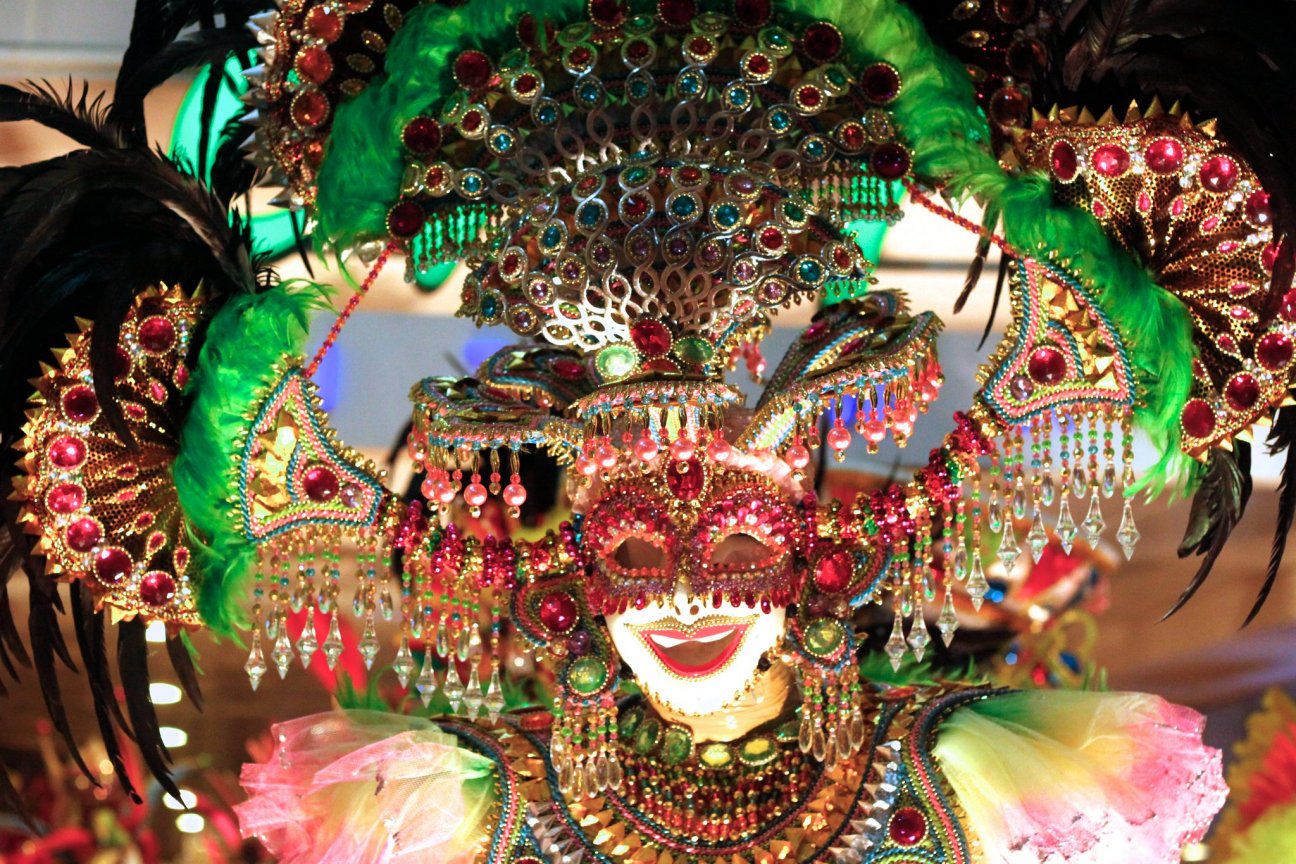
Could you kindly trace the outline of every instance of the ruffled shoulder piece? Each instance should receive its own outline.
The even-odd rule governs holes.
[[[1178,862],[1183,845],[1200,840],[1227,796],[1220,751],[1202,744],[1203,719],[1197,712],[1145,694],[1042,691],[997,693],[968,703],[951,712],[940,725],[932,752],[989,864],[1056,864],[1098,861]]]

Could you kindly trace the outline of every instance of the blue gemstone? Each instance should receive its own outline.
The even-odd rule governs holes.
[[[825,148],[822,141],[818,140],[810,140],[806,146],[806,151],[811,157],[818,158],[822,157],[825,153]]]
[[[778,132],[786,131],[791,125],[791,117],[785,112],[780,111],[772,114],[770,118],[770,122],[771,128]]]
[[[546,105],[537,110],[537,117],[540,123],[546,125],[550,125],[556,122],[558,118],[556,108],[551,105]]]
[[[512,144],[512,140],[511,136],[505,133],[500,133],[495,136],[493,140],[496,149],[500,151],[507,151],[511,149]]]
[[[743,88],[733,88],[730,92],[729,96],[731,104],[737,107],[745,106],[748,101],[748,92]]]
[[[676,198],[672,203],[671,210],[674,215],[680,218],[687,218],[695,212],[696,208],[696,201],[690,196],[683,195]]]
[[[588,228],[592,228],[599,223],[601,216],[601,211],[599,207],[593,204],[588,204],[581,208],[580,219],[582,225]]]
[[[477,175],[467,175],[462,182],[462,187],[466,192],[473,193],[480,191],[482,188],[482,179]]]
[[[558,245],[562,240],[562,233],[559,227],[555,226],[548,226],[542,234],[542,242],[544,246],[552,248]]]
[[[822,274],[822,268],[816,261],[804,261],[799,266],[799,274],[803,282],[812,283],[817,282],[820,278]]]
[[[726,228],[730,227],[738,221],[740,213],[737,207],[731,203],[724,203],[717,207],[714,212],[715,221],[718,226]]]
[[[680,89],[683,94],[688,95],[696,95],[700,89],[700,81],[694,76],[686,76],[680,83]]]
[[[498,301],[496,297],[489,295],[482,299],[481,308],[483,315],[487,318],[495,318],[498,312]]]

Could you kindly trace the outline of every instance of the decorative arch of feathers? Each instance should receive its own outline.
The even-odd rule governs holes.
[[[1013,521],[1060,501],[1057,530],[1066,541],[1105,530],[1099,497],[1158,491],[1167,480],[1195,494],[1181,555],[1201,558],[1179,604],[1199,588],[1246,506],[1254,429],[1287,452],[1296,427],[1290,392],[1296,317],[1290,232],[1296,212],[1296,116],[1270,97],[1296,89],[1296,3],[1193,0],[754,0],[382,2],[260,3],[141,1],[111,99],[49,84],[0,87],[0,121],[34,121],[68,136],[79,149],[37,164],[0,168],[0,433],[18,461],[7,473],[0,606],[0,696],[32,666],[55,728],[76,755],[58,666],[85,674],[108,755],[126,783],[116,729],[133,739],[156,778],[177,798],[149,693],[145,624],[166,621],[168,657],[195,704],[201,699],[187,631],[201,626],[227,637],[250,625],[252,682],[294,656],[284,617],[289,609],[336,610],[342,541],[361,542],[361,611],[370,645],[375,611],[396,604],[441,654],[478,650],[477,614],[507,615],[541,650],[558,642],[565,610],[543,602],[579,560],[588,522],[530,544],[480,544],[438,518],[453,501],[523,503],[517,453],[541,447],[579,473],[596,476],[625,415],[644,417],[638,458],[705,440],[726,458],[804,469],[813,446],[844,450],[843,396],[860,400],[859,436],[904,438],[936,394],[935,320],[870,287],[869,267],[833,220],[898,218],[898,188],[977,235],[961,307],[994,244],[1004,249],[994,297],[1007,293],[1015,321],[986,366],[978,399],[913,480],[839,510],[809,509],[800,554],[820,589],[852,604],[885,596],[920,607],[952,578],[977,598],[983,521],[1003,556],[1019,554]],[[416,385],[412,450],[427,474],[427,512],[384,489],[382,472],[340,443],[326,424],[302,353],[309,315],[330,305],[318,286],[281,283],[253,253],[245,213],[256,184],[283,186],[276,203],[309,212],[317,247],[380,264],[401,253],[413,269],[452,259],[471,262],[462,314],[545,339],[493,356],[475,379],[428,379]],[[721,243],[681,249],[693,261],[755,247],[726,271],[743,292],[711,295],[707,309],[635,295],[582,294],[565,324],[562,297],[534,297],[569,278],[530,279],[547,267],[599,267],[598,231],[645,208],[687,227],[701,202]],[[736,396],[721,380],[730,363],[762,364],[754,349],[777,308],[827,291],[851,298],[822,312],[784,363],[729,454],[719,419]],[[755,173],[651,151],[621,155],[615,176],[551,126],[570,113],[587,119],[582,145],[620,154],[609,116],[764,154]],[[194,67],[210,70],[203,97],[209,131],[192,166],[151,150],[142,100],[160,84]],[[673,50],[672,96],[693,105],[724,99],[719,125],[702,127],[696,107],[657,118],[634,91]],[[251,115],[224,123],[213,110],[229,58],[245,60]],[[1278,526],[1256,611],[1273,585],[1296,507],[1291,458],[1283,469]],[[1131,476],[1128,440],[1137,425],[1164,455],[1141,479]],[[295,651],[335,655],[336,633],[306,629]],[[733,87],[707,89],[709,63],[740,63]],[[433,601],[447,569],[470,574],[466,593]],[[701,322],[689,332],[638,323],[628,313]],[[950,203],[972,198],[985,210],[983,225],[959,220]],[[882,534],[891,560],[874,560],[850,543]],[[30,617],[16,622],[7,595],[23,579]],[[404,639],[392,666],[406,685],[417,670]],[[565,73],[580,84],[542,97],[534,91]],[[752,98],[764,106],[760,124],[734,124]],[[635,598],[590,595],[590,615]],[[403,572],[396,602],[383,589],[394,559]],[[1138,532],[1123,514],[1117,540],[1132,548]],[[79,660],[59,628],[70,615]],[[1073,519],[1067,488],[1090,511]]]

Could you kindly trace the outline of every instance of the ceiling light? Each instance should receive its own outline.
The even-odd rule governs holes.
[[[181,701],[182,696],[180,688],[175,685],[167,683],[155,682],[150,685],[150,697],[154,704],[159,705],[170,705],[175,704]]]

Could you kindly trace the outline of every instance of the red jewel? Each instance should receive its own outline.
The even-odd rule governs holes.
[[[696,8],[693,0],[658,0],[657,13],[661,21],[669,27],[682,27],[688,25],[696,15]]]
[[[537,23],[535,18],[531,13],[527,12],[522,14],[518,20],[516,28],[518,38],[520,43],[528,47],[535,47],[537,43],[538,31]]]
[[[770,0],[735,0],[733,10],[734,16],[743,27],[750,28],[756,28],[764,26],[770,19],[772,12]]]
[[[1144,152],[1145,164],[1154,172],[1160,174],[1172,173],[1179,170],[1182,166],[1184,159],[1184,149],[1182,144],[1179,140],[1172,138],[1160,138],[1148,145]]]
[[[341,18],[333,11],[323,6],[315,6],[307,15],[305,21],[305,27],[311,35],[328,43],[336,41],[342,34],[343,26]]]
[[[425,175],[425,185],[432,189],[439,189],[445,181],[445,170],[437,165],[429,168]]]
[[[750,74],[759,77],[768,74],[771,68],[771,61],[766,55],[760,54],[755,54],[748,58],[747,67]]]
[[[802,334],[801,339],[806,342],[811,342],[815,341],[824,335],[828,329],[828,324],[826,320],[821,319],[808,326]]]
[[[114,380],[119,381],[128,376],[132,368],[133,362],[131,356],[125,349],[119,347],[115,350],[112,371]]]
[[[1047,62],[1047,53],[1042,43],[1035,39],[1024,38],[1015,40],[1009,47],[1006,54],[1006,61],[1011,72],[1019,78],[1026,79],[1032,78],[1036,71],[1045,66]]]
[[[889,833],[892,840],[903,846],[913,846],[922,840],[926,832],[926,820],[922,813],[913,807],[907,807],[896,811],[891,820],[889,827]]]
[[[568,593],[560,591],[554,591],[541,598],[538,610],[538,615],[543,625],[553,633],[566,633],[573,627],[577,619],[577,607],[575,601]]]
[[[416,117],[407,124],[402,133],[402,142],[413,154],[422,155],[434,152],[440,147],[442,139],[441,127],[438,122],[428,117]]]
[[[1053,173],[1060,180],[1065,182],[1073,179],[1076,175],[1078,164],[1077,154],[1073,146],[1067,141],[1056,141],[1050,152],[1050,162]]]
[[[866,142],[863,127],[854,123],[848,123],[843,126],[840,131],[840,139],[842,144],[847,148],[851,150],[857,150],[862,148]]]
[[[151,571],[142,578],[140,586],[140,596],[143,601],[151,606],[160,607],[165,605],[175,597],[175,584],[173,578],[167,573],[160,571]]]
[[[58,467],[64,469],[73,469],[82,463],[86,457],[86,446],[83,440],[73,436],[66,435],[58,437],[50,446],[48,452],[50,460]]]
[[[312,46],[301,51],[297,56],[295,65],[298,73],[304,80],[317,84],[322,84],[331,77],[333,70],[333,62],[330,54],[323,48],[316,46]]]
[[[65,533],[65,537],[68,547],[77,552],[86,553],[92,550],[102,540],[102,533],[99,525],[94,519],[86,517],[77,520],[69,525]]]
[[[1261,261],[1263,268],[1267,271],[1272,271],[1275,265],[1278,253],[1278,245],[1271,243],[1262,250]],[[1290,318],[1287,320],[1296,320],[1296,318]]]
[[[591,0],[589,8],[592,20],[601,27],[614,27],[622,23],[625,19],[627,12],[626,6],[618,0]]]
[[[1257,227],[1269,225],[1272,219],[1270,195],[1262,190],[1257,190],[1247,198],[1244,208],[1245,217],[1250,224]]]
[[[865,97],[873,103],[882,104],[888,103],[898,95],[901,84],[901,80],[897,71],[890,64],[876,63],[864,69],[860,77],[860,87]]]
[[[838,246],[833,249],[832,255],[834,263],[840,270],[846,270],[852,267],[853,263],[850,253],[844,246]]]
[[[424,223],[424,212],[418,203],[411,201],[406,201],[398,204],[391,209],[388,214],[388,228],[394,236],[403,238],[412,236],[420,230]]]
[[[79,484],[71,483],[64,483],[54,487],[48,492],[46,498],[46,503],[50,510],[62,514],[72,513],[81,508],[85,502],[85,490]]]
[[[679,170],[679,178],[685,185],[693,185],[699,182],[702,178],[702,173],[701,169],[695,166],[685,166]]]
[[[306,470],[303,479],[303,487],[308,497],[314,502],[325,502],[333,500],[338,494],[340,486],[337,476],[331,469],[321,466],[315,466]]]
[[[761,231],[760,236],[760,243],[767,249],[771,251],[777,251],[783,247],[784,239],[782,231],[776,227],[772,226],[768,226]]]
[[[132,567],[132,562],[129,555],[123,550],[115,547],[108,547],[100,550],[95,557],[95,573],[99,581],[106,585],[116,585],[129,575]]]
[[[1040,384],[1055,384],[1063,380],[1066,374],[1066,365],[1064,356],[1058,349],[1048,346],[1037,348],[1031,355],[1028,362],[1028,371],[1031,379]]]
[[[652,356],[664,355],[669,351],[672,341],[670,331],[660,322],[647,319],[636,322],[631,328],[631,337],[634,344],[642,353]]]
[[[306,90],[299,93],[292,102],[291,113],[294,122],[301,127],[313,127],[318,125],[326,119],[329,113],[330,107],[327,97],[318,90]]]
[[[1100,174],[1107,177],[1119,177],[1123,175],[1129,170],[1130,162],[1129,153],[1122,147],[1112,144],[1107,144],[1097,148],[1091,156],[1091,163],[1096,171]]]
[[[651,51],[650,45],[645,41],[641,39],[636,39],[626,44],[625,50],[627,58],[633,62],[638,63],[648,57]]]
[[[812,109],[816,108],[821,104],[822,100],[821,92],[814,86],[808,85],[801,88],[797,91],[797,102],[802,106],[808,109]]]
[[[1229,191],[1235,184],[1239,177],[1239,170],[1236,162],[1227,156],[1217,155],[1211,157],[1204,162],[1198,174],[1203,187],[1213,192],[1222,193]]]
[[[1015,86],[1006,86],[997,90],[990,98],[988,105],[988,113],[995,122],[1002,126],[1014,126],[1021,125],[1025,119],[1029,106],[1029,101],[1024,92]]]
[[[701,464],[698,458],[694,457],[683,461],[672,461],[667,469],[666,478],[668,488],[675,497],[684,501],[693,501],[701,494],[704,479]]]
[[[906,174],[910,166],[910,158],[906,149],[901,145],[894,143],[884,143],[874,149],[870,162],[873,172],[879,177],[885,180],[898,180]]]
[[[1236,375],[1230,380],[1225,389],[1225,400],[1234,411],[1245,411],[1254,407],[1260,399],[1261,393],[1259,382],[1251,374],[1243,372]]]
[[[62,406],[65,417],[69,420],[76,423],[87,423],[93,421],[98,414],[99,406],[97,399],[92,389],[87,386],[77,386],[67,391],[62,398]]]
[[[1202,399],[1191,399],[1185,406],[1181,415],[1181,419],[1184,430],[1193,438],[1205,438],[1214,432],[1216,422],[1213,409]]]
[[[1275,332],[1267,334],[1259,341],[1256,351],[1256,356],[1261,365],[1270,371],[1277,371],[1286,367],[1291,361],[1293,354],[1293,345],[1289,337],[1282,333]]]
[[[580,67],[584,67],[592,61],[593,55],[591,51],[584,46],[576,46],[568,55],[568,59],[573,66]]]
[[[168,350],[173,346],[175,339],[175,327],[167,318],[160,316],[151,316],[141,323],[138,332],[139,345],[147,352],[151,354],[159,354]]]
[[[689,45],[689,51],[694,55],[703,57],[709,55],[714,48],[711,42],[706,36],[697,36],[690,40]]]
[[[467,112],[460,121],[460,125],[465,132],[471,133],[480,128],[484,121],[483,115],[480,110],[474,109]]]
[[[846,550],[838,549],[823,556],[816,565],[814,576],[815,585],[820,591],[830,594],[840,593],[848,587],[853,576],[854,564],[852,556]]]
[[[533,73],[525,73],[517,78],[514,82],[513,86],[516,92],[522,95],[526,95],[532,93],[538,86],[538,79]]]
[[[455,60],[453,72],[456,81],[463,87],[469,90],[479,90],[485,88],[490,82],[494,70],[490,58],[484,53],[477,50],[465,50]]]
[[[803,49],[810,58],[816,62],[823,63],[830,61],[838,55],[842,48],[842,35],[833,25],[823,22],[810,24],[803,35],[802,44]]]
[[[551,365],[555,373],[561,377],[570,380],[577,380],[583,378],[585,374],[585,369],[584,364],[573,359],[563,358],[558,358]]]

